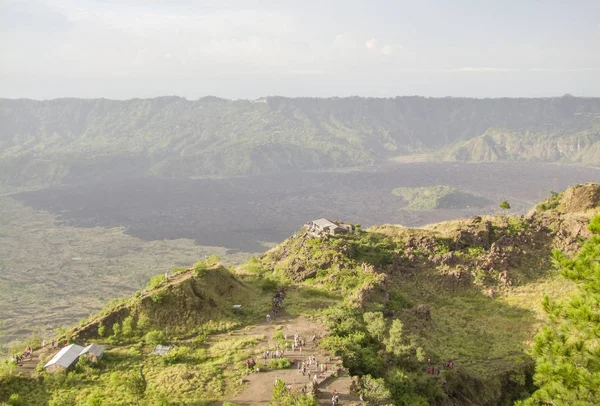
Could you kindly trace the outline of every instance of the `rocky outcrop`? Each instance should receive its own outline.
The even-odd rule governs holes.
[[[559,211],[566,213],[585,212],[589,210],[600,208],[600,185],[588,183],[588,184],[574,186],[568,189],[562,194],[559,206]]]

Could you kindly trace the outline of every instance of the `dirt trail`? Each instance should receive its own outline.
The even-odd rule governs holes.
[[[247,385],[243,390],[229,400],[241,406],[264,405],[268,404],[272,399],[273,386],[276,378],[283,380],[286,385],[292,385],[292,390],[296,391],[310,384],[311,380],[307,376],[303,376],[298,369],[298,363],[307,360],[309,356],[315,356],[317,362],[328,362],[328,372],[318,379],[319,389],[323,392],[318,396],[319,404],[326,405],[331,405],[331,393],[334,389],[339,393],[341,404],[351,401],[359,400],[349,392],[349,377],[345,376],[339,377],[332,376],[333,372],[337,370],[341,365],[339,358],[331,357],[329,353],[318,348],[316,344],[310,341],[313,336],[325,333],[325,327],[304,317],[291,317],[284,314],[270,324],[265,323],[253,327],[247,330],[240,330],[233,332],[233,336],[241,336],[264,335],[266,340],[259,344],[255,348],[275,350],[275,343],[271,338],[275,332],[277,326],[282,326],[282,332],[292,339],[296,332],[306,340],[306,345],[302,350],[302,355],[298,350],[293,352],[289,349],[284,356],[294,362],[290,368],[249,374],[244,379]],[[311,376],[317,369],[314,363],[310,368]],[[264,363],[263,359],[258,359],[259,368]],[[213,336],[211,340],[219,340],[220,336]],[[222,338],[231,337],[231,335],[223,335]]]
[[[51,350],[48,346],[44,349],[39,348],[34,350],[31,359],[27,359],[23,361],[22,365],[17,366],[17,372],[31,375],[36,369],[40,361],[40,357],[43,355],[45,356],[51,352]],[[59,351],[56,349],[55,353]]]

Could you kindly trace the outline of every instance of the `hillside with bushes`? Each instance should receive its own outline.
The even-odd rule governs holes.
[[[412,159],[413,154],[426,154],[419,159],[476,161],[517,160],[537,160],[598,166],[600,99],[565,96],[560,98],[528,99],[488,99],[399,97],[387,99],[351,97],[326,99],[269,97],[261,100],[229,100],[207,97],[192,101],[177,97],[117,101],[101,99],[61,99],[45,101],[0,99],[0,186],[7,191],[122,177],[153,176],[176,178],[247,175],[283,171],[322,170],[378,165],[392,158]]]
[[[255,404],[292,405],[332,404],[330,392],[335,388],[347,404],[390,405],[508,405],[531,397],[526,405],[543,404],[554,394],[577,402],[556,404],[592,405],[594,393],[586,390],[598,374],[597,339],[588,334],[580,345],[570,341],[563,351],[558,346],[568,320],[584,334],[597,315],[598,306],[595,281],[599,218],[590,221],[600,208],[600,184],[584,184],[553,195],[525,215],[477,216],[416,229],[386,224],[364,230],[357,224],[351,232],[317,238],[304,228],[259,257],[237,267],[226,267],[215,257],[167,276],[158,275],[132,298],[116,301],[75,328],[62,331],[57,339],[60,345],[71,342],[104,344],[108,351],[97,366],[81,361],[67,373],[47,374],[42,367],[53,352],[33,344],[39,365],[29,370],[4,362],[0,374],[0,401],[10,405],[124,405],[131,404],[152,405]],[[577,382],[568,380],[561,370],[548,370],[547,346],[554,348],[567,369],[569,354],[577,350],[578,362],[586,367]],[[314,391],[308,384],[312,382],[298,371],[298,364],[314,354],[317,373],[325,362],[330,369],[319,374]],[[156,344],[171,344],[176,347],[164,356],[152,355]],[[277,351],[288,348],[284,357],[262,362],[265,351]],[[561,303],[573,297],[577,313],[551,303]],[[304,354],[288,349],[300,335]],[[257,359],[260,371],[250,373],[245,361]],[[541,327],[552,322],[559,324],[556,330]],[[588,290],[592,295],[576,298]]]

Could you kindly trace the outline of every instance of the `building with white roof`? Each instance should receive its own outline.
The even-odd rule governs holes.
[[[86,356],[93,362],[98,362],[102,357],[105,349],[103,346],[96,344],[90,344],[81,351],[80,356]]]
[[[341,233],[352,231],[352,226],[341,223],[337,223],[329,220],[325,218],[321,218],[308,222],[306,225],[308,232],[315,236],[328,235],[335,235]]]
[[[44,367],[47,372],[51,373],[59,371],[65,371],[75,364],[81,353],[84,349],[84,347],[74,344],[72,344],[61,349]]]

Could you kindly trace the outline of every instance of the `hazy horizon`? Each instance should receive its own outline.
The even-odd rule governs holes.
[[[120,101],[140,100],[164,98],[179,98],[188,101],[194,101],[209,98],[215,98],[230,101],[254,101],[269,98],[300,99],[346,99],[353,98],[376,99],[413,98],[440,99],[461,99],[484,100],[507,99],[551,99],[565,97],[573,97],[585,99],[599,99],[600,96],[576,96],[571,94],[567,94],[550,96],[528,97],[504,97],[500,96],[496,97],[477,97],[455,96],[425,96],[416,94],[412,95],[378,96],[351,95],[345,96],[296,96],[270,95],[260,96],[256,98],[237,98],[223,97],[212,95],[205,95],[194,98],[173,94],[160,95],[144,97],[113,98],[105,97],[70,97],[70,96],[51,98],[9,97],[4,97],[0,96],[0,99],[7,100],[29,100],[39,102],[74,99],[81,100],[97,100]]]
[[[0,66],[0,97],[45,100],[59,98],[104,98],[120,100],[175,95],[194,100],[207,94],[229,99],[254,99],[271,95],[286,97],[393,97],[397,95],[421,95],[425,97],[558,97],[564,94],[588,97],[600,97],[600,5],[594,0],[567,2],[508,1],[492,6],[471,0],[429,2],[340,0],[326,2],[260,1],[252,4],[239,0],[197,2],[189,0],[162,1],[30,0],[0,0],[0,43],[3,49],[3,62]]]

